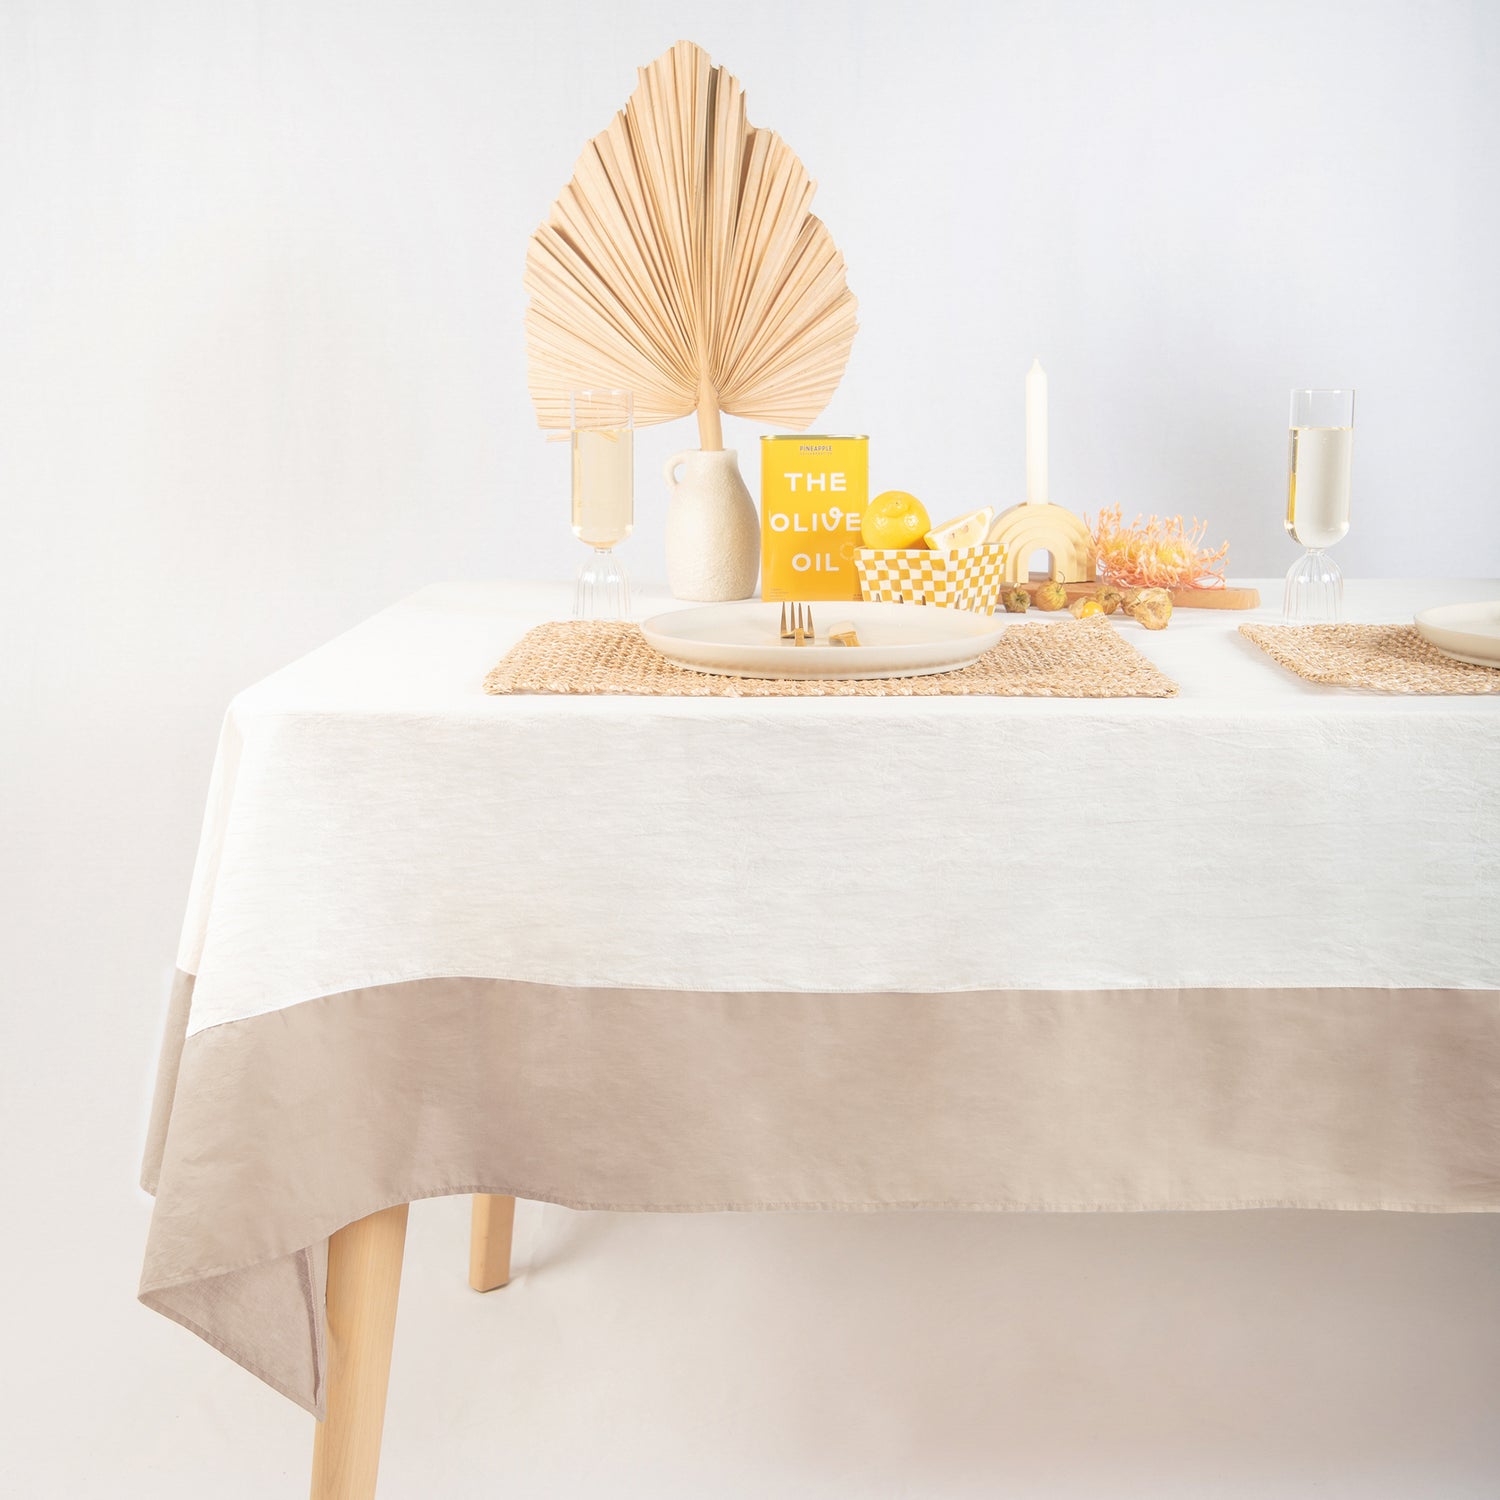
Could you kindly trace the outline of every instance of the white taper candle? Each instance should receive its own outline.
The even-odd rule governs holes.
[[[1026,453],[1027,503],[1048,504],[1048,454],[1047,376],[1035,358],[1026,378]]]

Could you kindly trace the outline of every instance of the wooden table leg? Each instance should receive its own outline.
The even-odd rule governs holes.
[[[510,1269],[515,1202],[512,1196],[486,1194],[473,1196],[470,1251],[469,1284],[476,1291],[485,1292],[502,1287],[510,1281]]]
[[[350,1224],[336,1232],[329,1241],[327,1300],[327,1416],[315,1433],[310,1500],[374,1500],[409,1206],[400,1204]]]

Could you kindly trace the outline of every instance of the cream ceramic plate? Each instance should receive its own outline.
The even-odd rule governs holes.
[[[658,615],[644,622],[641,628],[648,644],[675,663],[710,673],[770,678],[888,678],[932,674],[967,666],[998,641],[1005,627],[990,616],[934,607],[868,602],[836,601],[812,604],[817,644],[799,647],[779,639],[780,604],[751,600],[689,608]],[[854,623],[861,644],[854,648],[829,645],[827,630],[842,622]]]
[[[1446,655],[1477,665],[1500,668],[1500,601],[1439,606],[1418,613],[1415,617],[1416,629],[1428,642]]]

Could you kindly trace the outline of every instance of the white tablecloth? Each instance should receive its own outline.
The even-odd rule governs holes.
[[[1290,675],[1236,633],[1243,614],[1179,611],[1165,633],[1118,627],[1182,687],[1174,700],[855,698],[806,699],[485,697],[483,676],[532,623],[567,614],[561,586],[458,583],[425,589],[237,697],[225,724],[188,911],[146,1179],[160,1190],[141,1294],[313,1410],[321,1404],[323,1251],[332,1229],[390,1203],[444,1192],[497,1191],[588,1206],[651,1208],[952,1206],[1062,1209],[1296,1206],[1457,1210],[1500,1209],[1500,697],[1391,697],[1315,687]],[[1432,601],[1500,595],[1500,584],[1354,584],[1350,617],[1393,621]]]
[[[457,584],[427,588],[239,696],[229,711],[179,965],[198,976],[193,1031],[354,987],[446,975],[685,989],[842,990],[1314,985],[1491,986],[1498,980],[1492,920],[1500,899],[1500,699],[1374,696],[1319,688],[1296,679],[1236,633],[1247,613],[1179,610],[1164,633],[1126,626],[1128,638],[1182,686],[1176,700],[486,698],[479,686],[487,670],[532,623],[567,614],[567,591],[552,585]],[[1350,585],[1354,617],[1399,619],[1427,600],[1500,593],[1500,585]]]

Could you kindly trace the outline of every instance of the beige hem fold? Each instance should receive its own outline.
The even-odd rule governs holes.
[[[492,979],[435,979],[343,992],[197,1033],[184,1043],[193,979],[176,983],[142,1181],[157,1193],[140,1299],[192,1330],[311,1412],[321,1415],[327,1238],[336,1228],[392,1204],[449,1194],[493,1191],[580,1208],[653,1211],[961,1209],[1058,1212],[1297,1208],[1455,1212],[1500,1211],[1500,990],[1371,989],[1004,991],[905,994],[739,993],[570,988]]]

